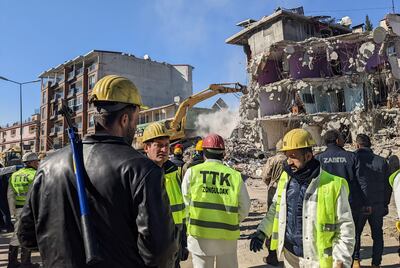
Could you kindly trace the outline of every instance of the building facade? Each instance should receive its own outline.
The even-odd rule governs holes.
[[[35,152],[39,152],[39,136],[40,118],[40,114],[34,114],[27,120],[22,124],[22,134],[23,148],[24,152],[30,151]],[[0,148],[1,152],[7,151],[12,148],[20,148],[20,122],[14,122],[16,123],[9,124],[0,128]]]
[[[123,76],[133,81],[140,91],[144,105],[151,107],[166,105],[172,103],[175,97],[186,98],[192,95],[192,67],[188,65],[174,65],[152,61],[150,58],[144,59],[137,58],[132,55],[119,52],[93,50],[85,55],[77,57],[44,72],[39,76],[42,80],[41,92],[40,131],[40,151],[46,151],[60,148],[69,142],[66,131],[67,125],[65,120],[58,112],[64,102],[73,112],[73,120],[81,136],[94,132],[93,108],[88,102],[88,98],[96,82],[104,76],[113,74]]]
[[[327,18],[319,16],[313,17],[286,10],[279,10],[271,15],[245,25],[243,30],[227,39],[227,43],[243,46],[248,59],[249,93],[242,98],[241,105],[242,127],[240,131],[242,136],[259,144],[265,149],[274,149],[276,143],[291,128],[302,127],[311,132],[318,145],[322,145],[322,136],[326,130],[334,128],[340,130],[350,143],[358,133],[371,134],[386,131],[388,136],[397,133],[398,109],[391,109],[399,106],[400,78],[400,37],[400,16],[391,14],[382,21],[381,26],[371,32],[361,31],[358,27],[353,33],[352,28],[326,22]]]

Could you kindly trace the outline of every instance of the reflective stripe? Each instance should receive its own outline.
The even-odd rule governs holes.
[[[235,225],[225,224],[227,223],[214,222],[204,221],[190,218],[188,222],[192,225],[196,225],[202,227],[210,228],[223,229],[231,231],[234,231],[239,230],[239,224]]]
[[[336,230],[337,224],[323,224],[322,229],[324,231],[331,232]]]
[[[330,247],[325,249],[324,250],[324,255],[328,256],[332,256],[333,251],[332,247]]]
[[[272,239],[276,239],[277,240],[279,236],[280,235],[276,232],[273,232],[271,237]]]
[[[171,210],[172,212],[181,211],[185,209],[185,205],[183,203],[181,204],[177,204],[169,206],[171,207]]]
[[[191,204],[194,207],[199,208],[212,209],[224,211],[234,213],[238,213],[238,207],[231,206],[227,206],[223,204],[210,203],[204,202],[192,201]]]

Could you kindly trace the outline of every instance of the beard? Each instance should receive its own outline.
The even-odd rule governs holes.
[[[124,137],[124,141],[131,146],[132,146],[132,145],[134,138],[136,130],[136,126],[132,124],[132,126],[130,123],[129,127],[126,128]]]

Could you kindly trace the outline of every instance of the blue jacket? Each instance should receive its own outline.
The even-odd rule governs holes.
[[[365,205],[365,197],[362,192],[360,184],[358,180],[357,176],[359,169],[359,162],[358,158],[356,154],[345,150],[335,144],[328,144],[327,149],[323,152],[315,156],[316,159],[320,161],[322,169],[332,174],[346,179],[349,185],[350,191],[349,198],[349,202],[351,206],[352,210],[358,210]]]
[[[312,179],[318,177],[320,170],[320,165],[317,160],[313,159],[301,170],[293,173],[288,166],[283,167],[291,178],[288,185],[286,193],[287,207],[287,221],[285,237],[285,248],[287,249],[297,256],[304,257],[303,244],[303,204],[306,191]]]

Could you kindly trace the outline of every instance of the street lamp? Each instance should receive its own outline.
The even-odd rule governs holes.
[[[29,81],[25,82],[19,82],[11,80],[2,76],[0,76],[0,80],[4,80],[19,85],[20,97],[20,143],[21,157],[22,159],[23,149],[23,142],[22,131],[23,127],[22,110],[22,85],[33,83],[36,83],[41,81],[40,79],[36,80]]]

